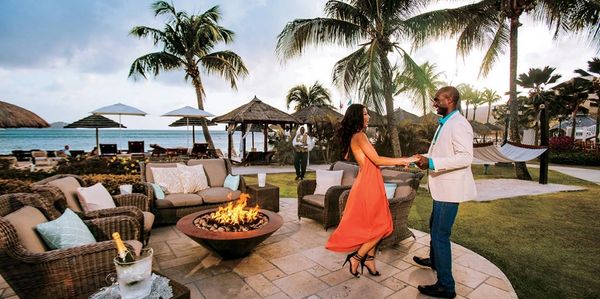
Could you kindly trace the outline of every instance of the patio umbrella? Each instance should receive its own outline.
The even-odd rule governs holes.
[[[121,103],[106,106],[95,110],[91,112],[92,114],[113,115],[119,115],[119,125],[120,123],[119,132],[119,140],[121,143],[121,129],[122,125],[121,116],[124,115],[128,115],[143,116],[147,115],[147,113],[138,109]]]
[[[214,116],[214,115],[210,113],[200,109],[191,107],[190,106],[186,106],[166,113],[161,116],[167,116],[182,117],[186,118],[186,125],[188,133],[187,144],[189,148],[189,122],[190,118],[201,118]]]
[[[195,142],[195,126],[201,126],[202,124],[201,118],[196,118],[182,117],[169,125],[169,127],[181,127],[189,125],[193,126],[192,127],[192,137],[193,145]],[[215,126],[219,124],[213,122],[210,120],[206,119],[206,122],[208,126]]]
[[[95,128],[96,132],[96,147],[99,151],[99,128],[122,128],[120,127],[127,128],[121,124],[116,122],[101,115],[96,114],[92,114],[84,118],[72,123],[65,126],[64,128]]]
[[[0,101],[0,128],[45,128],[50,126],[47,122],[36,114],[28,110],[23,108],[6,102]]]
[[[313,105],[302,109],[292,114],[295,117],[304,124],[314,125],[321,122],[334,122],[342,119],[343,115],[326,106],[317,105]]]

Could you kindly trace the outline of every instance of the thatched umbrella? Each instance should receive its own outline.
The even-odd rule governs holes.
[[[383,127],[387,126],[387,120],[385,117],[378,113],[374,111],[368,109],[369,117],[370,115],[369,126],[372,127]]]
[[[95,128],[96,132],[96,147],[99,152],[99,128],[122,128],[120,127],[127,128],[121,124],[103,116],[98,114],[93,114],[84,118],[72,123],[65,126],[64,128]]]
[[[46,121],[34,113],[28,110],[23,108],[6,102],[0,101],[0,128],[45,128],[50,126]]]
[[[292,114],[292,116],[296,117],[301,123],[305,124],[314,125],[321,122],[332,122],[340,120],[343,118],[343,115],[337,112],[329,107],[320,105],[314,105],[302,109]]]
[[[192,126],[192,135],[193,143],[195,143],[195,126],[200,126],[202,125],[201,118],[192,117],[182,117],[169,125],[169,127],[182,127],[190,125]],[[218,124],[206,119],[207,126],[215,126]]]
[[[237,124],[241,124],[243,133],[246,131],[246,124],[251,124],[262,125],[264,134],[264,152],[267,152],[267,124],[290,124],[299,123],[299,121],[293,116],[269,105],[261,101],[255,96],[251,101],[233,110],[226,114],[213,118],[213,121],[219,123],[227,123],[230,125],[228,143],[228,157],[231,158],[232,138],[232,134],[234,129]],[[242,139],[243,147],[242,157],[245,157],[245,138]]]
[[[477,121],[471,120],[469,122],[471,125],[473,129],[474,133],[475,133],[481,136],[485,136],[491,134],[492,132],[493,131],[484,124]]]

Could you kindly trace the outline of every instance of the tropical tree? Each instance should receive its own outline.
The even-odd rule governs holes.
[[[586,63],[588,63],[588,67],[587,71],[580,69],[574,71],[582,76],[593,76],[592,81],[592,85],[593,91],[597,96],[595,100],[597,108],[596,117],[596,128],[595,137],[597,141],[598,139],[600,127],[600,59],[596,57],[591,60]]]
[[[295,111],[298,111],[304,108],[315,105],[320,105],[330,107],[332,107],[330,91],[324,87],[317,81],[310,87],[303,84],[295,86],[290,89],[287,94],[286,99],[287,108],[289,108],[290,104],[295,102],[296,104],[294,108]]]
[[[545,24],[554,31],[554,38],[558,37],[560,33],[581,33],[585,35],[600,49],[600,2],[596,0],[480,0],[480,1],[456,8],[437,10],[419,15],[410,27],[415,47],[423,44],[430,38],[439,38],[458,37],[457,44],[458,55],[464,56],[468,55],[472,49],[487,47],[480,69],[480,75],[486,76],[500,56],[509,48],[510,64],[509,78],[510,134],[513,141],[520,142],[516,85],[517,73],[518,29],[521,25],[520,18],[523,14],[532,15],[534,20]],[[515,164],[517,179],[531,179],[524,162]]]
[[[468,118],[469,112],[469,107],[471,103],[476,102],[479,97],[479,92],[472,85],[463,83],[456,86],[460,94],[461,103],[459,104],[465,106],[465,118],[469,119]],[[462,106],[457,108],[462,109]]]
[[[571,114],[571,124],[572,122],[571,138],[575,140],[576,124],[576,116],[581,104],[583,104],[588,98],[589,92],[592,88],[592,81],[579,77],[575,77],[554,87],[558,91],[557,100],[561,102],[566,109],[568,114]]]
[[[431,0],[345,0],[330,0],[325,4],[324,11],[326,16],[310,19],[297,19],[287,24],[278,37],[276,51],[283,60],[302,54],[308,45],[334,44],[346,47],[359,47],[355,51],[340,60],[334,65],[333,80],[336,85],[343,87],[347,94],[356,93],[359,99],[367,106],[382,114],[386,111],[388,124],[387,132],[390,139],[394,156],[401,156],[401,148],[394,114],[393,99],[393,65],[390,61],[390,54],[398,54],[402,60],[402,67],[415,76],[418,81],[427,76],[414,61],[406,50],[400,47],[400,43],[407,38],[408,24],[413,22],[415,12]]]
[[[444,85],[444,81],[442,80],[443,72],[436,72],[437,65],[434,63],[424,62],[426,63],[418,65],[425,75],[425,77],[419,77],[418,74],[413,74],[408,71],[411,69],[406,69],[402,72],[395,72],[394,85],[396,86],[394,95],[398,95],[404,93],[408,94],[411,98],[413,105],[423,110],[423,115],[427,115],[427,110],[430,106],[430,101],[434,96],[438,88]]]
[[[157,77],[161,71],[184,70],[186,80],[190,79],[195,89],[198,108],[203,110],[206,95],[201,78],[200,67],[207,74],[215,74],[229,81],[232,89],[237,89],[237,79],[245,76],[249,73],[240,56],[229,50],[210,52],[221,42],[228,44],[233,42],[234,32],[218,25],[221,15],[220,8],[216,5],[200,15],[190,15],[183,11],[177,11],[173,5],[163,1],[157,1],[151,5],[156,16],[163,15],[168,17],[163,30],[142,26],[136,26],[129,33],[139,38],[152,37],[155,46],[162,45],[162,50],[144,55],[134,60],[129,71],[129,77],[136,78],[140,76],[147,79],[147,72]],[[205,138],[210,148],[214,148],[214,144],[209,132],[206,120],[202,118],[202,127]]]
[[[501,99],[501,97],[496,91],[489,88],[484,88],[483,92],[482,97],[484,100],[488,105],[488,111],[486,121],[486,123],[489,123],[492,107],[493,104]]]

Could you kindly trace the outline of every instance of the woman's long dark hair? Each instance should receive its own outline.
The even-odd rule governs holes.
[[[351,139],[354,134],[358,132],[363,130],[364,126],[364,120],[363,111],[365,107],[360,104],[351,104],[348,108],[341,122],[340,127],[338,132],[340,137],[341,147],[342,150],[340,160],[345,160],[349,152],[350,148]]]

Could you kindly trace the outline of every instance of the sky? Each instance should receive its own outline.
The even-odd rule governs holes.
[[[166,129],[176,118],[160,116],[164,113],[187,105],[197,107],[195,92],[190,82],[185,81],[183,71],[164,72],[155,78],[133,80],[127,76],[132,62],[142,55],[161,50],[148,39],[139,39],[128,34],[132,27],[142,25],[162,29],[164,17],[155,17],[151,8],[152,1],[90,0],[1,0],[0,5],[0,100],[21,106],[34,112],[49,122],[72,122],[87,116],[95,109],[120,102],[141,109],[149,114],[145,117],[123,116],[122,123],[131,129]],[[201,74],[206,93],[205,110],[215,115],[222,115],[249,101],[255,96],[274,107],[292,113],[291,107],[286,110],[285,97],[289,89],[300,84],[312,85],[316,80],[331,90],[334,107],[353,98],[332,85],[331,74],[334,63],[351,53],[353,49],[334,46],[312,47],[301,56],[282,63],[275,53],[277,36],[288,22],[300,18],[322,17],[325,0],[195,0],[173,0],[176,9],[199,14],[216,5],[220,6],[222,14],[221,25],[235,32],[234,43],[227,45],[219,45],[216,50],[232,50],[241,56],[249,71],[250,75],[239,81],[237,90],[232,90],[228,82],[214,75]],[[519,74],[533,67],[553,66],[566,80],[574,76],[573,70],[587,67],[587,61],[599,54],[579,36],[567,36],[554,41],[549,30],[525,17],[519,32]],[[426,62],[435,63],[444,74],[444,79],[452,84],[468,83],[480,88],[491,88],[502,94],[508,90],[508,54],[503,55],[487,78],[477,78],[482,52],[477,50],[464,59],[456,57],[455,40],[448,39],[429,43],[424,47],[414,50],[406,41],[402,45],[418,64]],[[395,105],[416,114],[421,114],[406,96],[395,96]],[[457,6],[473,1],[442,1],[429,9]],[[392,62],[400,57],[391,55]]]

